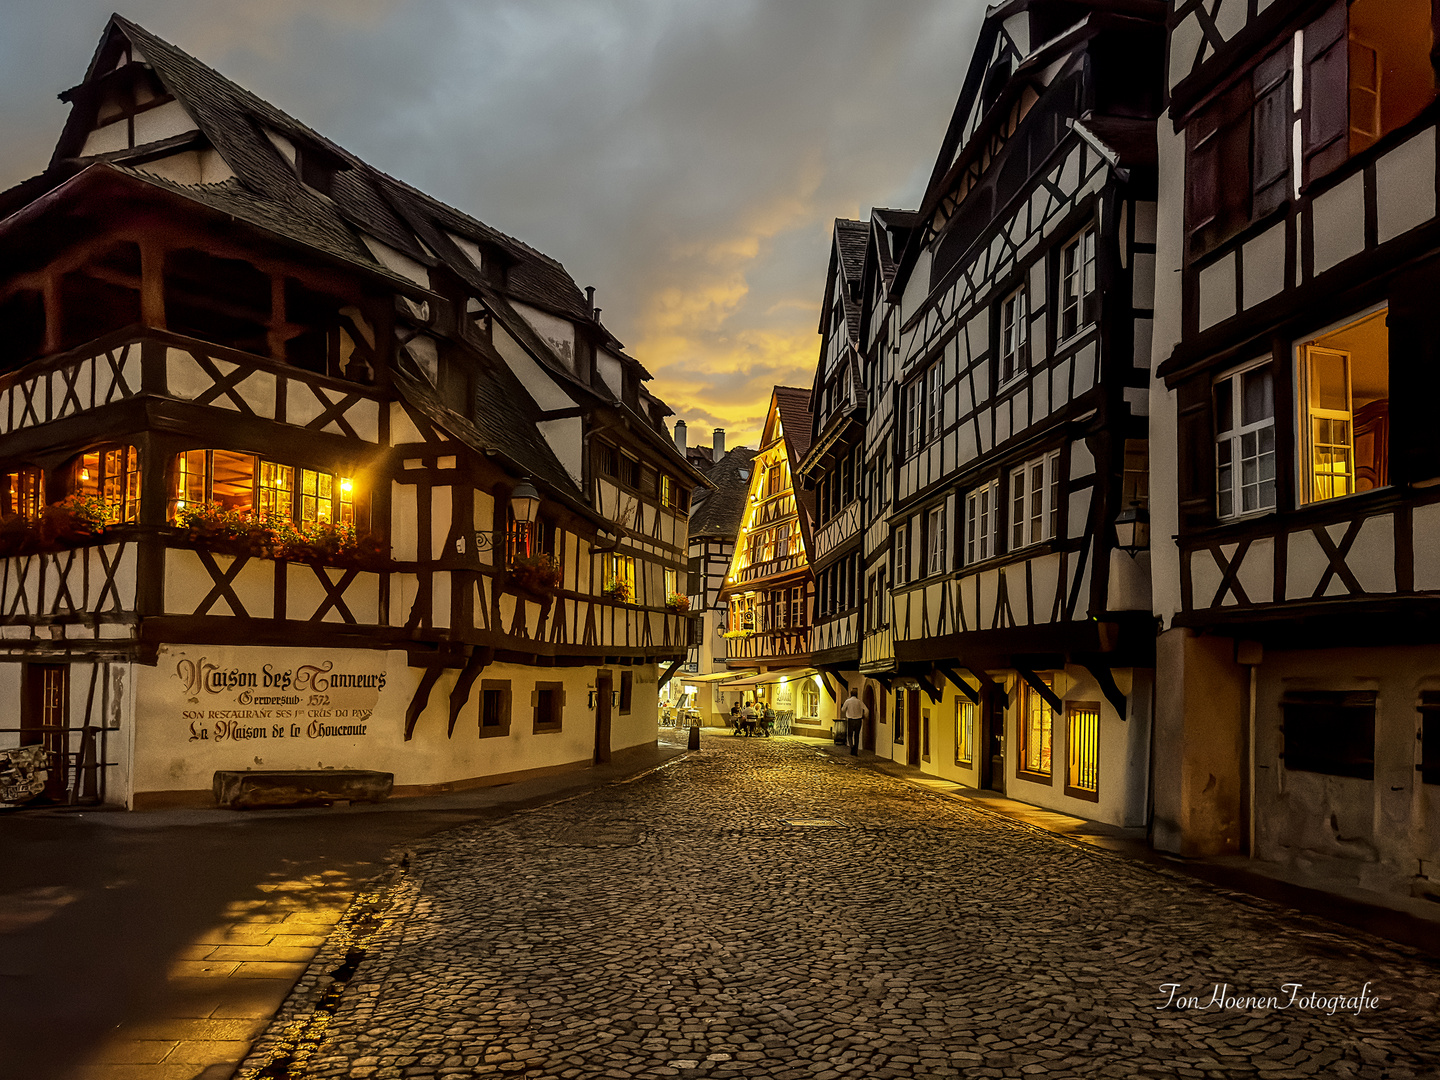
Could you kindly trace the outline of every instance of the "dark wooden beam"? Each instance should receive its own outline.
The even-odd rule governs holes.
[[[980,700],[980,694],[978,689],[970,687],[968,683],[953,668],[937,664],[937,670],[960,689],[963,694],[974,704],[978,705]]]
[[[449,712],[447,730],[447,738],[452,737],[460,712],[468,701],[474,683],[486,666],[493,660],[494,650],[490,648],[478,647],[472,650],[449,697]]]
[[[1047,685],[1032,671],[1026,668],[1017,666],[1015,670],[1026,683],[1047,702],[1056,713],[1063,713],[1064,707],[1063,703]]]
[[[833,665],[827,665],[819,668],[823,674],[827,674],[835,679],[836,688],[830,691],[832,699],[838,704],[840,700],[840,691],[847,685],[843,675],[844,668]],[[826,680],[827,690],[830,684]]]
[[[674,660],[666,669],[658,680],[657,691],[664,688],[684,663],[683,658]]]
[[[404,735],[405,742],[411,740],[416,723],[428,704],[431,692],[443,669],[438,663],[426,668],[406,713]]]
[[[831,674],[826,670],[822,668],[817,670],[820,676],[822,685],[834,702],[838,704],[839,699],[837,691],[831,682]]]
[[[931,680],[930,676],[924,675],[916,675],[915,678],[919,686],[931,700],[932,704],[938,704],[942,699],[942,695],[940,691]]]
[[[1092,664],[1086,663],[1085,668],[1097,681],[1102,692],[1116,711],[1122,721],[1128,721],[1128,705],[1126,696],[1120,691],[1114,679],[1110,668],[1101,664]]]

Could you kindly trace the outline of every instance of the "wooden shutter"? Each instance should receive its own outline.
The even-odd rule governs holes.
[[[1252,121],[1252,212],[1255,217],[1263,216],[1286,202],[1290,165],[1291,98],[1291,50],[1288,44],[1258,66],[1254,74],[1254,107]]]
[[[1213,523],[1215,515],[1214,468],[1214,435],[1212,417],[1212,390],[1208,376],[1200,376],[1180,385],[1177,390],[1178,404],[1178,505],[1182,525],[1197,528]]]
[[[1389,473],[1393,483],[1414,483],[1440,479],[1440,440],[1436,436],[1434,419],[1436,402],[1440,402],[1440,323],[1436,314],[1436,297],[1440,295],[1440,260],[1432,260],[1399,277],[1392,286],[1389,313],[1390,390]]]
[[[1331,171],[1348,158],[1349,103],[1348,72],[1348,7],[1345,0],[1337,0],[1328,11],[1304,29],[1304,137],[1305,179],[1307,183]]]

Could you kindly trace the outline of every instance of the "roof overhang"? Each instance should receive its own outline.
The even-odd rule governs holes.
[[[857,403],[835,413],[818,436],[803,459],[793,470],[796,475],[807,477],[821,472],[832,464],[838,456],[847,439],[864,431],[864,408]]]
[[[376,264],[347,259],[335,252],[301,242],[240,214],[237,208],[225,209],[186,194],[184,187],[98,161],[58,181],[45,192],[0,221],[0,244],[17,247],[43,259],[43,253],[92,234],[128,208],[137,212],[178,210],[227,227],[237,226],[264,236],[266,240],[325,263],[341,266],[384,282],[386,286],[414,299],[438,302],[441,296]],[[71,216],[74,229],[56,229],[56,217]]]

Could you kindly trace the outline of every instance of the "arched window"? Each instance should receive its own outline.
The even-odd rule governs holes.
[[[139,520],[141,473],[137,447],[127,445],[97,448],[82,453],[73,464],[70,488],[73,494],[102,500],[106,510],[106,520],[111,523],[133,523]]]

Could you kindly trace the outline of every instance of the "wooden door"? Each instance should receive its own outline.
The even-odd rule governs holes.
[[[866,684],[862,700],[868,711],[863,724],[861,744],[864,749],[873,753],[876,745],[877,703],[876,695],[872,686]]]
[[[913,766],[919,766],[921,758],[920,713],[920,691],[912,689],[907,695],[906,736],[906,764]]]
[[[66,801],[68,785],[68,742],[69,664],[28,664],[25,671],[24,706],[22,717],[21,745],[42,744],[50,755],[49,772],[44,793],[46,798],[55,801]]]
[[[613,679],[609,672],[597,674],[596,686],[594,764],[608,763],[611,758],[611,731]]]
[[[981,788],[1002,792],[1005,790],[1004,747],[1005,717],[1005,698],[1003,692],[998,687],[982,690],[981,712],[982,716],[981,761]]]

